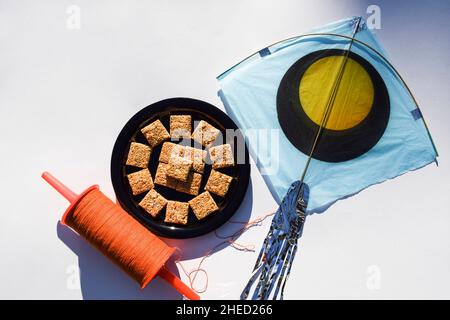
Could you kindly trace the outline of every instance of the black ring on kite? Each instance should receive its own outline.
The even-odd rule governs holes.
[[[346,130],[332,130],[323,128],[321,135],[312,156],[315,159],[328,162],[338,162],[347,161],[359,157],[374,147],[383,135],[388,124],[390,112],[390,102],[386,85],[377,71],[368,61],[353,52],[349,52],[349,57],[359,63],[368,72],[374,87],[374,100],[371,110],[364,120],[354,127]],[[327,49],[313,52],[301,58],[292,65],[281,80],[277,95],[277,105],[278,119],[283,131],[291,143],[303,153],[309,155],[315,137],[320,127],[307,116],[300,103],[299,94],[299,87],[301,79],[308,68],[319,59],[329,56],[345,56],[349,51],[338,49]]]

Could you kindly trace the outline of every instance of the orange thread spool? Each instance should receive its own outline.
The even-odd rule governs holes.
[[[157,274],[167,281],[183,295],[192,300],[198,300],[199,296],[167,269],[164,265],[176,249],[168,246],[161,240],[150,232],[121,208],[115,204],[99,190],[98,186],[92,186],[79,195],[77,195],[49,173],[45,172],[41,176],[71,203],[60,221],[74,230],[131,276],[144,288]]]

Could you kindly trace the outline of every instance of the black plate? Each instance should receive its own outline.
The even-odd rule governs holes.
[[[117,199],[120,205],[154,233],[160,236],[171,238],[189,238],[202,235],[216,229],[226,222],[237,210],[245,196],[249,181],[250,175],[249,154],[240,130],[235,131],[235,135],[231,137],[225,135],[225,129],[238,129],[235,123],[222,111],[210,104],[202,101],[188,98],[173,98],[157,102],[141,110],[128,121],[120,133],[113,148],[111,163],[111,174],[112,182]],[[218,170],[233,177],[229,190],[224,198],[211,194],[219,207],[219,211],[199,221],[190,209],[187,226],[164,223],[165,209],[155,219],[137,205],[146,193],[133,197],[126,175],[141,169],[125,165],[129,147],[132,141],[148,144],[140,129],[153,121],[159,119],[169,131],[169,115],[188,114],[192,116],[193,126],[196,121],[205,120],[220,130],[225,141],[221,142],[216,140],[215,144],[228,143],[232,144],[236,161],[238,148],[240,153],[244,150],[245,161],[241,161],[232,167],[220,169]],[[156,184],[154,188],[168,200],[188,201],[194,197]],[[155,175],[162,144],[152,150],[149,168],[153,178]],[[207,163],[203,174],[200,193],[203,191],[212,166]]]

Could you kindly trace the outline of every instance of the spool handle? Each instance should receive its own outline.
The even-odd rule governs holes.
[[[200,300],[200,299],[199,295],[195,292],[188,286],[184,283],[175,275],[164,266],[160,269],[158,275],[165,280],[180,293],[190,300]]]
[[[63,196],[72,204],[77,199],[78,195],[56,178],[48,172],[44,172],[41,177],[48,183],[57,191]]]

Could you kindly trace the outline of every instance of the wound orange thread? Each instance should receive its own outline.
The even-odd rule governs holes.
[[[86,194],[74,208],[73,212],[67,216],[66,223],[114,262],[132,277],[144,288],[148,283],[159,271],[173,253],[175,249],[168,246],[161,240],[150,232],[138,222],[116,205],[99,190],[95,189]]]

